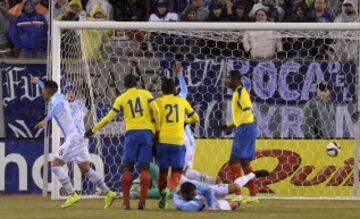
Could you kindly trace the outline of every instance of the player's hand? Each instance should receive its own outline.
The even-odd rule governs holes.
[[[200,196],[199,201],[200,203],[205,205],[206,203],[206,198],[204,196]]]
[[[39,80],[39,78],[34,76],[30,73],[29,76],[32,84],[36,84]]]
[[[178,76],[183,74],[183,66],[181,62],[176,61],[173,67],[176,74]]]
[[[37,129],[46,127],[48,122],[45,120],[43,120],[36,125],[35,126],[34,128]]]
[[[360,113],[359,111],[357,111],[352,114],[352,118],[353,122],[358,122],[359,121]]]
[[[92,129],[89,129],[85,132],[84,137],[87,138],[88,138],[92,136],[93,135],[95,134],[93,133]]]

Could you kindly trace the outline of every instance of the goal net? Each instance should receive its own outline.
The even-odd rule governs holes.
[[[258,131],[258,137],[256,147],[256,157],[252,162],[253,169],[267,169],[271,174],[267,177],[256,181],[259,197],[307,197],[346,198],[357,197],[358,185],[358,156],[356,120],[355,112],[358,108],[358,95],[359,33],[353,25],[353,30],[336,30],[336,23],[321,27],[308,25],[309,29],[297,30],[289,24],[210,24],[206,30],[203,24],[168,23],[163,25],[147,23],[65,22],[55,22],[53,31],[52,64],[54,80],[61,82],[62,87],[70,83],[76,86],[76,98],[82,101],[86,107],[85,125],[88,129],[106,115],[116,97],[124,91],[123,78],[129,73],[139,76],[139,86],[152,92],[155,97],[159,95],[161,79],[166,77],[177,78],[172,65],[176,62],[181,62],[184,69],[183,73],[188,87],[187,99],[200,115],[201,121],[192,127],[196,140],[196,149],[194,157],[193,168],[211,176],[216,176],[222,165],[229,159],[233,134],[218,129],[219,125],[231,120],[231,91],[224,86],[224,78],[230,70],[238,70],[244,85],[250,93],[254,106]],[[120,183],[124,128],[121,115],[90,140],[91,161],[94,168],[102,174],[107,184],[112,190],[121,191]],[[69,171],[76,189],[83,195],[95,196],[100,195],[94,186],[86,178],[82,177],[76,166],[69,164]],[[341,146],[341,152],[335,157],[330,157],[326,151],[326,145],[334,141]],[[66,195],[57,181],[53,176],[52,197],[56,199]],[[60,143],[59,131],[54,125],[52,151],[56,151]],[[317,84],[324,81],[328,82],[324,89]],[[242,194],[248,194],[245,187]]]

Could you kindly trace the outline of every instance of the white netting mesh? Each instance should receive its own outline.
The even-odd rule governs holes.
[[[269,31],[234,31],[144,30],[140,31],[83,29],[71,30],[64,29],[61,35],[61,73],[62,81],[76,83],[78,90],[78,97],[85,98],[89,112],[86,121],[86,127],[90,126],[106,115],[116,97],[123,91],[122,80],[126,74],[132,73],[140,77],[140,86],[158,95],[160,80],[164,77],[176,77],[171,67],[176,60],[182,62],[189,91],[188,98],[201,117],[201,122],[193,127],[197,141],[194,168],[214,176],[229,156],[232,134],[221,131],[215,128],[229,118],[229,102],[231,98],[231,92],[224,88],[224,76],[231,70],[239,70],[243,77],[244,84],[250,92],[254,105],[260,139],[257,144],[257,158],[254,163],[254,169],[266,168],[271,172],[270,176],[260,181],[258,187],[260,192],[278,196],[351,196],[353,191],[351,179],[353,164],[354,132],[352,116],[356,110],[357,96],[357,65],[359,57],[358,32],[354,31]],[[121,188],[119,181],[124,127],[120,117],[104,128],[98,136],[91,140],[90,151],[103,160],[93,160],[97,169],[103,165],[105,181],[112,189],[117,190]],[[316,85],[324,80],[331,84],[330,103],[321,106],[315,104],[304,106],[316,93]],[[336,158],[327,157],[324,145],[337,138],[342,147],[342,153]],[[89,182],[85,180],[76,187],[84,194],[94,194],[95,190]],[[316,134],[307,135],[304,126],[316,124]],[[323,111],[311,111],[318,107],[326,107]],[[305,140],[318,138],[323,140]]]

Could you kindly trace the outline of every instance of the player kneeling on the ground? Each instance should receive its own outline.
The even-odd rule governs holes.
[[[268,176],[268,171],[264,170],[259,170],[236,179],[233,184],[210,185],[206,185],[195,181],[186,181],[186,179],[181,179],[185,181],[181,186],[180,190],[174,194],[173,201],[174,205],[178,210],[187,211],[217,210],[235,210],[239,207],[239,203],[230,202],[224,199],[228,195],[234,193],[249,182],[251,180],[255,178],[264,177]]]
[[[35,128],[44,128],[53,117],[62,131],[62,132],[65,137],[65,142],[60,147],[52,162],[52,171],[57,177],[69,196],[65,202],[61,207],[64,208],[69,207],[80,200],[80,196],[75,191],[71,183],[71,181],[68,175],[62,166],[66,163],[72,161],[77,162],[82,174],[88,177],[90,181],[99,188],[103,193],[107,195],[105,199],[105,208],[110,207],[117,194],[109,190],[104,181],[90,166],[90,156],[88,148],[88,140],[82,136],[83,133],[75,123],[69,104],[65,96],[57,92],[58,90],[58,86],[56,82],[52,81],[45,81],[42,92],[45,101],[50,102],[49,107],[49,112],[45,119],[38,123]],[[33,83],[36,83],[34,78],[31,75]]]

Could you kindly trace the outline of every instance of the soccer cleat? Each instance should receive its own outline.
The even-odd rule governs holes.
[[[139,202],[138,206],[138,210],[145,210],[145,205],[144,204],[140,204]]]
[[[269,175],[269,172],[266,170],[256,170],[258,171],[254,171],[254,173],[257,179],[258,178],[265,177]]]
[[[232,202],[241,203],[244,199],[245,198],[241,195],[236,195],[229,200]]]
[[[260,203],[259,199],[258,198],[254,196],[252,196],[244,198],[241,202],[243,204],[255,204]]]
[[[123,207],[124,210],[130,210],[130,205],[128,204],[124,204]]]
[[[110,208],[117,195],[117,193],[112,191],[108,191],[104,200],[105,203],[104,208],[105,209],[109,208],[109,206]]]
[[[161,193],[161,195],[159,203],[159,208],[162,209],[166,209],[168,204],[167,202],[170,195],[170,192],[168,188],[165,188]]]
[[[77,202],[80,201],[80,196],[76,193],[72,193],[74,194],[69,195],[64,204],[60,206],[62,207],[60,208],[66,208],[71,206]]]

